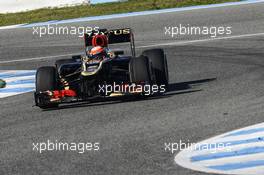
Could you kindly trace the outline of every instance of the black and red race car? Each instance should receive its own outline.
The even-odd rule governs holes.
[[[168,72],[166,56],[162,49],[152,49],[144,51],[140,56],[136,56],[134,40],[134,34],[130,28],[109,30],[103,29],[84,35],[85,45],[86,50],[84,55],[73,56],[71,59],[61,59],[56,61],[54,66],[47,66],[38,68],[36,75],[36,90],[34,93],[35,105],[43,109],[52,108],[56,108],[59,104],[64,103],[84,101],[89,101],[95,98],[130,95],[134,95],[145,96],[164,93],[168,85]],[[110,50],[109,45],[118,43],[130,43],[131,51],[131,56],[124,55],[124,51],[120,50]],[[95,50],[95,54],[92,55],[93,50]],[[100,53],[96,54],[99,49]]]

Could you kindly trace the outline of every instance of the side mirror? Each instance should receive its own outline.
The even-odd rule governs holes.
[[[80,55],[76,55],[72,56],[72,59],[78,62],[79,61],[81,61],[82,56]]]
[[[124,51],[122,50],[115,50],[117,51],[113,51],[115,55],[124,55]]]

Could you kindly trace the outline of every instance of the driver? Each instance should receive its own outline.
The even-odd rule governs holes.
[[[108,49],[104,48],[100,46],[95,46],[97,47],[93,47],[88,54],[88,58],[93,61],[101,61],[107,58],[108,53]]]
[[[92,42],[92,46],[93,46],[91,50],[87,50],[87,56],[83,58],[83,64],[82,69],[83,67],[82,75],[87,76],[93,74],[95,74],[101,68],[103,61],[108,60],[106,59],[111,59],[115,58],[115,54],[108,49],[108,41],[106,36],[104,35],[97,35],[93,37]]]

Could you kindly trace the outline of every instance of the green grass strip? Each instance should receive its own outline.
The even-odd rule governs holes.
[[[118,2],[98,4],[90,5],[91,6],[85,5],[81,5],[72,7],[54,8],[48,8],[16,13],[0,14],[0,26],[12,25],[17,24],[28,23],[43,22],[53,20],[59,20],[76,18],[83,17],[95,16],[115,14],[122,13],[134,12],[150,10],[162,9],[180,7],[192,6],[196,5],[217,4],[215,3],[234,2],[241,0],[130,0],[125,2]]]

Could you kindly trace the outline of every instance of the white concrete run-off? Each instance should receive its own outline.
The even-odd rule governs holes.
[[[38,9],[43,8],[47,8],[51,7],[52,8],[56,7],[73,6],[82,4],[86,4],[88,5],[90,4],[90,0],[0,0],[0,13],[12,13],[25,11]]]

